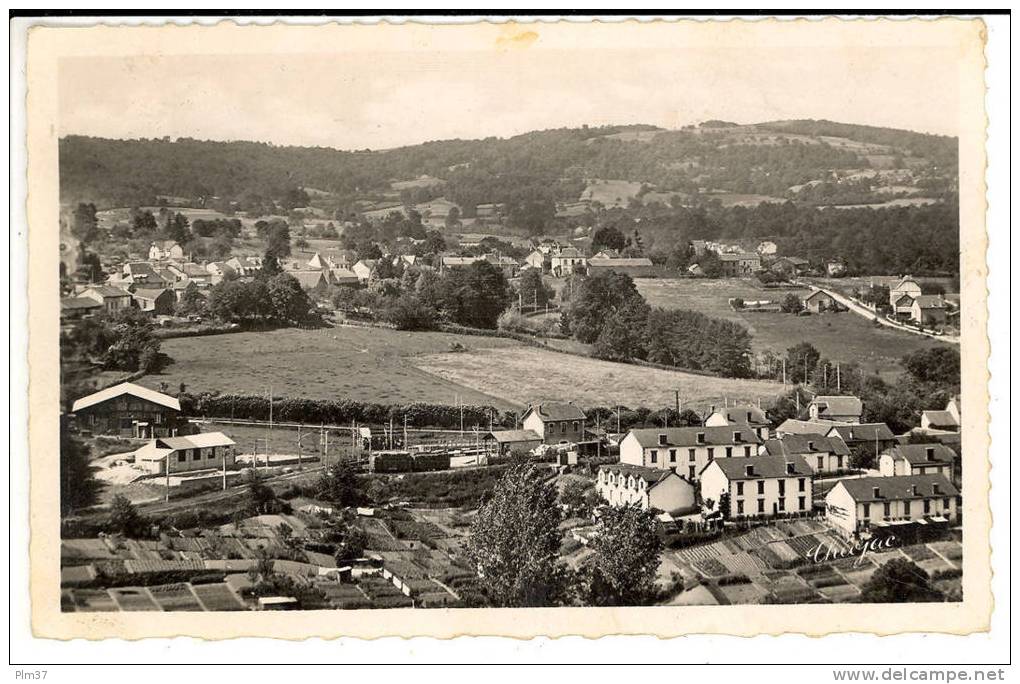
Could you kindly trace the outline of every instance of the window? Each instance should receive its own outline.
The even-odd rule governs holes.
[[[802,511],[805,510],[806,500],[807,499],[803,496],[799,496],[801,497],[798,497],[798,509]]]
[[[561,424],[560,422],[560,430],[561,434],[565,434],[566,432],[566,426],[567,428],[566,422],[562,422]]]
[[[758,499],[757,504],[757,512],[760,513],[764,513],[765,509],[765,503],[764,499]]]
[[[904,500],[904,516],[910,516],[911,512],[911,502],[910,500],[906,500],[905,502]]]
[[[650,453],[650,462],[654,464],[655,463],[657,463],[657,450],[651,450]]]
[[[837,469],[843,469],[843,456],[841,455],[837,455]]]
[[[806,479],[801,477],[798,481],[798,491],[802,492],[806,491]]]
[[[158,425],[162,424],[163,423],[163,419],[164,417],[162,413],[157,413],[155,414],[154,415],[153,422]]]
[[[818,456],[817,459],[817,470],[821,472],[824,468],[824,457],[822,456]]]
[[[732,447],[728,446],[726,447],[725,448],[725,454],[727,458],[732,457]]]
[[[742,500],[738,500],[737,503],[737,513],[739,514],[743,514],[744,510],[743,512],[744,503]]]
[[[669,452],[669,459],[671,463],[676,463],[677,459],[677,450],[675,449],[670,449]]]
[[[192,452],[192,459],[193,461],[197,461],[201,459],[201,450],[199,449],[193,449]]]
[[[785,495],[785,489],[786,489],[785,485],[786,481],[784,480],[779,480],[778,483],[778,488],[779,494],[780,496]]]
[[[695,462],[696,460],[696,450],[692,448],[688,450],[689,461],[691,462]]]
[[[178,452],[178,462],[185,462],[186,460],[186,451],[180,451],[182,452]]]
[[[781,497],[778,498],[778,510],[781,511],[785,511],[785,498],[781,496]]]
[[[930,500],[926,499],[925,499],[923,503],[923,510],[925,515],[929,514],[930,512]]]
[[[736,485],[736,490],[737,496],[742,496],[744,492],[744,483],[742,482],[737,482]]]
[[[883,513],[884,517],[888,518],[890,515],[891,510],[890,503],[888,502],[884,502],[883,505]]]
[[[764,480],[759,480],[757,483],[757,493],[761,495],[762,494],[764,494],[765,485]]]
[[[571,429],[574,433],[578,431],[578,422],[574,420],[571,424]]]
[[[751,455],[751,447],[749,446],[745,446],[744,449],[744,456],[746,457],[750,457]]]
[[[714,448],[710,447],[707,450],[707,456],[709,461],[712,461],[714,458]]]
[[[947,511],[949,510],[950,506],[950,499],[948,498],[944,498],[943,501],[943,509]]]
[[[866,519],[870,517],[870,504],[866,503],[864,504],[863,505],[863,513],[862,517]]]
[[[696,476],[696,466],[691,465],[690,467],[689,465],[689,479],[693,480]]]

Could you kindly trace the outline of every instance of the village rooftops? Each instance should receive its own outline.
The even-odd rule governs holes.
[[[88,287],[85,291],[91,291],[104,298],[126,297],[130,297],[131,293],[124,289],[118,287],[107,285],[93,285]]]
[[[815,434],[788,434],[780,439],[769,439],[764,442],[763,447],[769,455],[799,454],[814,453],[832,453],[838,455],[849,455],[850,451],[845,442],[838,437],[827,437]]]
[[[723,253],[718,255],[720,261],[735,261],[756,260],[760,260],[760,256],[758,253],[744,252],[742,253]]]
[[[554,258],[580,258],[584,255],[577,249],[573,247],[565,247],[556,254],[553,254]]]
[[[945,410],[928,410],[922,412],[922,419],[928,424],[929,428],[938,429],[958,429],[960,425],[956,417],[951,411]]]
[[[132,383],[122,383],[81,398],[75,401],[72,406],[72,411],[78,411],[126,394],[178,411],[182,410],[178,399]]]
[[[729,424],[739,423],[748,424],[756,426],[769,424],[764,411],[756,406],[748,405],[737,405],[714,410],[712,415],[718,414],[724,417]]]
[[[589,266],[600,267],[649,267],[654,265],[650,259],[642,257],[636,258],[624,258],[593,258],[588,261]]]
[[[707,465],[706,469],[714,464],[721,469],[724,475],[730,480],[750,480],[795,477],[811,477],[813,473],[804,458],[799,455],[783,456],[761,455],[744,458],[722,458],[716,459]]]
[[[167,291],[167,288],[137,288],[134,293],[134,297],[143,299],[154,300]]]
[[[824,396],[819,395],[813,398],[811,404],[818,406],[819,417],[825,418],[824,414],[835,415],[860,415],[863,409],[862,401],[857,396],[846,396],[842,395]]]
[[[855,443],[865,441],[885,441],[894,440],[895,436],[885,423],[868,423],[864,424],[834,424],[827,434],[831,436],[833,431],[847,443]]]
[[[631,475],[644,480],[651,486],[674,474],[673,470],[665,469],[660,469],[628,464],[611,464],[609,465],[600,465],[599,470],[608,472],[619,475]]]
[[[91,298],[85,297],[66,297],[61,299],[61,308],[65,310],[88,310],[101,308],[103,305]]]
[[[760,444],[761,440],[749,425],[741,430],[741,424],[715,427],[644,428],[631,430],[629,434],[633,436],[643,448],[668,447],[693,447],[707,445],[728,445],[738,443]]]
[[[922,309],[946,309],[946,303],[941,295],[919,295],[913,298],[914,302]]]
[[[185,436],[158,438],[153,440],[159,448],[167,448],[175,451],[183,449],[204,448],[227,446],[231,446],[236,443],[222,432],[211,432],[209,433],[201,433]]]
[[[533,412],[544,421],[557,421],[582,420],[586,417],[584,412],[574,404],[565,402],[545,402],[531,406],[526,413],[526,415]]]
[[[912,465],[922,465],[928,463],[952,464],[955,459],[955,453],[946,445],[939,443],[934,444],[904,444],[893,447],[888,453],[895,459],[903,459]]]
[[[959,492],[943,475],[933,474],[899,476],[852,478],[840,480],[836,486],[843,486],[853,500],[858,503],[871,503],[877,501],[919,499],[924,498],[957,496]]]

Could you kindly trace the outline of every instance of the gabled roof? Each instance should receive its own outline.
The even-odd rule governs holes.
[[[532,406],[527,410],[524,417],[528,416],[535,413],[544,421],[583,420],[586,414],[578,407],[571,403],[563,402],[544,402]]]
[[[890,289],[893,291],[899,290],[908,284],[911,284],[917,287],[920,287],[915,280],[910,276],[904,276],[895,286]]]
[[[345,268],[340,267],[336,268],[330,269],[330,273],[334,279],[356,279],[359,277],[352,270]]]
[[[628,476],[632,475],[645,481],[649,485],[649,489],[666,479],[672,476],[684,480],[675,471],[668,469],[660,469],[628,464],[612,464],[608,465],[603,465],[599,467],[600,472],[604,470],[615,474]]]
[[[832,299],[831,295],[823,290],[817,289],[803,299],[804,303],[811,300],[818,296],[823,296]]]
[[[777,432],[783,432],[789,434],[815,434],[821,436],[826,435],[833,426],[838,424],[832,421],[825,421],[821,420],[815,421],[788,419],[778,426]]]
[[[714,465],[718,467],[729,480],[753,480],[802,476],[810,477],[813,472],[803,457],[799,455],[784,456],[760,455],[744,458],[722,458],[713,460],[702,472]]]
[[[840,480],[834,488],[843,487],[856,503],[869,503],[877,501],[899,500],[954,496],[958,495],[958,490],[942,475],[925,474],[904,476],[852,478]],[[913,493],[916,485],[917,493]]]
[[[84,297],[66,297],[61,299],[61,308],[69,310],[80,310],[101,308],[103,305],[92,298]]]
[[[165,288],[138,288],[133,294],[135,298],[154,300],[169,290]]]
[[[904,459],[912,465],[920,465],[928,463],[953,464],[956,454],[946,445],[938,443],[930,444],[904,444],[893,447],[888,453],[896,460]],[[932,454],[932,459],[927,458],[930,449]]]
[[[755,260],[760,260],[760,255],[756,253],[746,252],[744,253],[727,253],[719,254],[720,261],[732,261]]]
[[[922,309],[942,309],[946,308],[946,301],[939,295],[919,295],[914,298],[914,302]]]
[[[813,434],[788,434],[779,439],[770,439],[765,441],[763,446],[769,455],[828,453],[840,455],[849,455],[850,451],[845,442],[837,436],[829,437]]]
[[[86,288],[85,292],[90,291],[97,293],[105,299],[109,297],[130,297],[131,293],[128,291],[117,287],[106,285],[94,285]]]
[[[859,416],[862,413],[863,407],[861,400],[855,396],[824,396],[818,395],[812,400],[811,404],[818,406],[820,415],[828,414],[835,415],[855,415]]]
[[[501,444],[506,443],[510,443],[536,441],[540,441],[543,439],[539,435],[532,430],[501,430],[488,433],[496,442]]]
[[[643,448],[664,447],[686,447],[742,444],[760,444],[761,440],[751,427],[738,425],[733,425],[714,427],[645,428],[631,430],[628,436],[633,436]],[[739,442],[734,440],[734,433],[741,433]],[[704,436],[704,441],[698,441],[699,434]],[[660,440],[660,436],[664,436],[665,440]]]
[[[605,258],[589,259],[587,265],[597,267],[641,267],[645,266],[649,267],[654,265],[650,259],[642,257],[640,258],[613,258],[609,259]]]
[[[302,287],[309,288],[317,287],[320,283],[325,281],[325,276],[321,270],[315,270],[313,271],[293,271],[289,273],[299,282]]]
[[[72,404],[72,411],[76,411],[128,394],[177,411],[181,410],[178,399],[132,383],[122,383],[78,399]]]
[[[161,438],[154,440],[158,448],[167,448],[175,450],[194,448],[207,448],[221,446],[230,446],[236,443],[222,432],[210,432],[184,436]]]
[[[930,426],[937,427],[946,427],[959,428],[959,422],[951,411],[945,410],[927,410],[922,412],[922,419],[926,419]]]
[[[764,411],[756,406],[750,405],[737,405],[730,407],[715,410],[712,415],[721,414],[730,424],[735,423],[755,425],[764,425],[768,423],[766,415]]]
[[[826,435],[828,436],[837,435],[848,443],[866,441],[887,441],[895,439],[893,433],[885,423],[870,423],[868,424],[835,424]]]
[[[552,258],[560,258],[564,257],[569,258],[576,258],[583,257],[583,255],[580,251],[573,247],[567,247],[552,255]]]

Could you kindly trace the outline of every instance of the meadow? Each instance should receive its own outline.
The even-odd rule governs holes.
[[[895,378],[902,370],[899,359],[914,351],[939,344],[927,338],[871,324],[862,317],[848,312],[801,316],[779,313],[736,311],[729,306],[728,299],[738,297],[748,301],[779,301],[790,291],[806,294],[806,290],[768,290],[757,287],[750,280],[734,279],[637,279],[636,283],[640,292],[652,306],[690,309],[743,324],[753,333],[752,347],[755,352],[771,351],[779,354],[801,341],[811,342],[828,360],[841,362],[856,361],[867,371],[878,373],[888,380]]]
[[[162,382],[175,389],[183,382],[188,392],[217,391],[222,393],[265,394],[271,387],[275,397],[342,398],[387,404],[422,402],[453,404],[457,402],[513,408],[498,392],[492,395],[420,370],[413,362],[416,355],[455,355],[450,346],[456,343],[468,349],[497,348],[519,345],[512,340],[441,333],[403,332],[380,328],[339,327],[319,330],[285,329],[164,340],[162,350],[175,361],[160,373],[146,376],[138,382],[157,390]]]

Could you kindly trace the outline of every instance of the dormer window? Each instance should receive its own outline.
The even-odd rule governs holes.
[[[746,466],[745,467],[745,475],[749,477],[754,476],[754,466],[752,465],[748,465]]]
[[[705,444],[706,442],[705,433],[701,432],[699,432],[696,436],[696,442],[699,444]]]
[[[935,461],[935,447],[931,447],[926,447],[926,457],[928,461]]]
[[[933,483],[932,488],[932,493],[936,495],[941,493],[940,491],[940,487],[938,483]]]
[[[810,451],[814,451],[815,449],[815,444],[813,441],[809,441],[808,444],[808,450]]]
[[[661,445],[666,445],[667,443],[667,435],[664,433],[660,433],[658,436],[658,444]]]
[[[733,436],[733,441],[736,442],[740,442],[742,437],[742,433],[739,431],[734,431]]]
[[[881,498],[880,489],[879,487],[873,487],[873,498]]]
[[[795,464],[789,461],[786,465],[787,474],[794,474],[796,473]]]
[[[748,411],[746,415],[747,417],[747,421],[749,424],[752,420],[752,412]]]
[[[918,496],[918,488],[916,484],[911,486],[911,492],[912,496]]]

